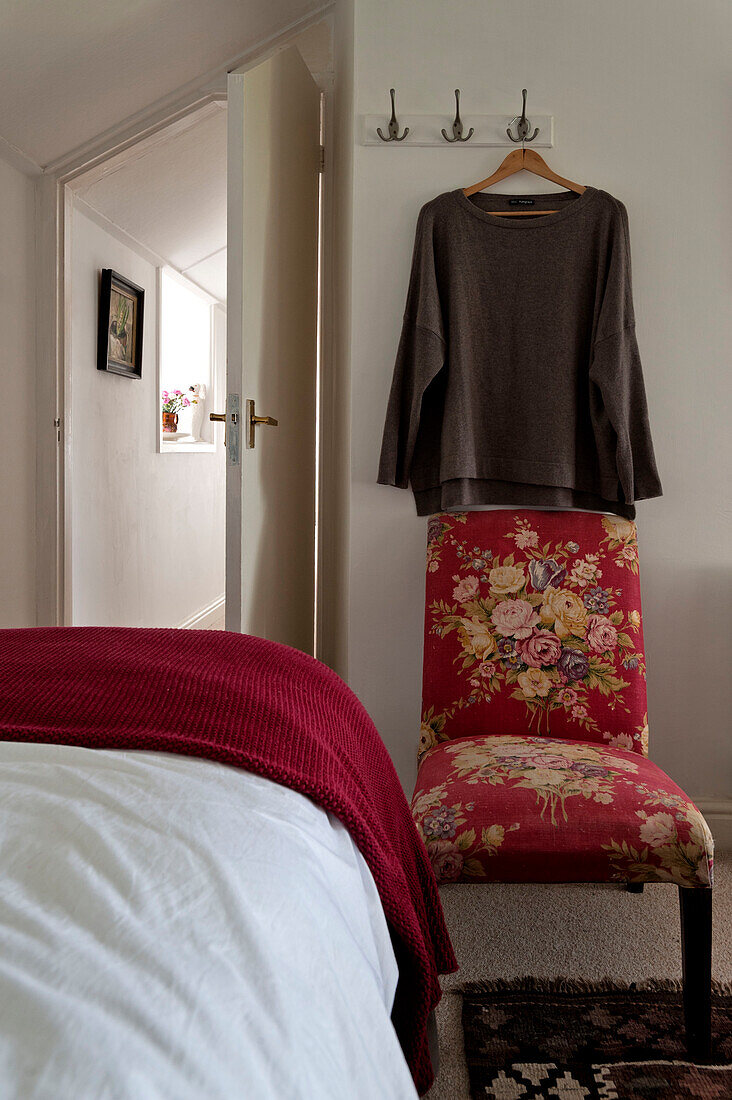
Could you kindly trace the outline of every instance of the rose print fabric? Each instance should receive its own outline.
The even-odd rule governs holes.
[[[701,813],[674,782],[647,759],[648,731],[636,527],[627,519],[593,513],[498,510],[433,515],[428,531],[423,700],[419,773],[411,807],[439,881],[573,882],[584,881],[673,882],[683,887],[710,887],[712,880],[713,840]]]
[[[647,753],[646,691],[636,529],[628,519],[594,513],[496,510],[440,514],[429,519],[421,752],[445,740],[477,733],[535,734],[597,742],[642,753]]]
[[[713,841],[702,815],[681,789],[654,764],[636,752],[572,740],[508,736],[470,736],[436,746],[423,756],[411,807],[439,882],[469,881],[534,882],[576,882],[587,881],[672,882],[684,887],[709,887],[712,879]]]

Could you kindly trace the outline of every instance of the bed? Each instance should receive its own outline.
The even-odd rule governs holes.
[[[318,781],[318,764],[288,776],[276,735],[277,721],[295,744],[307,744],[302,719],[293,725],[285,700],[294,690],[299,715],[306,709],[298,666],[312,682],[323,667],[303,655],[267,650],[265,697],[278,682],[278,717],[264,738],[241,731],[262,720],[262,670],[226,685],[239,738],[237,750],[218,722],[215,748],[202,749],[200,714],[206,712],[206,693],[232,678],[229,665],[211,678],[211,653],[226,653],[237,669],[268,643],[179,640],[185,632],[0,632],[0,1094],[6,1100],[175,1100],[412,1098],[426,1089],[433,1075],[425,1059],[425,1019],[436,1002],[433,978],[452,961],[445,947],[425,962],[426,920],[435,927],[433,883],[426,878],[418,848],[411,868],[411,836],[395,827],[391,776],[370,787],[366,760],[349,759],[327,706],[351,732],[362,720],[356,702],[343,709],[330,672],[324,672],[331,701],[316,687],[318,721],[332,731],[312,755],[319,762],[325,743],[346,779]],[[193,687],[202,712],[179,710],[161,724],[160,692],[150,688],[150,653],[161,653],[158,671],[170,682],[172,664]],[[142,685],[157,702],[155,736],[140,726]],[[350,813],[346,786],[382,812]],[[180,741],[178,729],[185,728],[188,750]]]

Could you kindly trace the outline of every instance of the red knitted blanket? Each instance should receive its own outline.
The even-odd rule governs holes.
[[[394,1024],[419,1092],[427,1091],[433,1077],[427,1042],[426,1019],[441,997],[437,974],[458,969],[444,921],[435,879],[390,757],[366,711],[345,683],[330,669],[299,651],[252,637],[224,632],[114,628],[48,628],[0,631],[0,740],[51,742],[110,749],[144,749],[203,756],[265,776],[306,795],[337,816],[348,829],[370,867],[392,932],[400,975],[393,1013]]]

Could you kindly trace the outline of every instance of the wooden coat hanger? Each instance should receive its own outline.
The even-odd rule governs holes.
[[[495,172],[481,181],[463,189],[466,198],[502,180],[523,170],[528,171],[581,195],[587,187],[562,177],[553,171],[535,150],[522,148],[514,150],[507,155]],[[534,216],[557,213],[557,210],[524,210],[520,211],[489,211],[494,216]]]

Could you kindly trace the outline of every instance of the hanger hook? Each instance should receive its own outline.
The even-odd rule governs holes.
[[[463,126],[460,114],[460,93],[459,89],[455,89],[456,111],[455,118],[452,127],[453,137],[449,138],[444,127],[441,131],[443,138],[450,143],[469,141],[475,131],[472,126],[466,136],[463,136]]]
[[[388,126],[388,137],[385,137],[380,127],[377,127],[377,133],[381,140],[386,142],[395,141],[403,141],[409,132],[409,127],[406,127],[400,137],[398,133],[399,127],[395,111],[395,88],[390,88],[391,108],[391,117]]]
[[[514,116],[509,123],[506,131],[507,135],[512,142],[524,144],[533,141],[539,133],[539,127],[535,128],[534,133],[529,137],[528,135],[531,128],[531,123],[526,117],[526,111],[527,89],[522,89],[522,111],[520,116]],[[511,127],[515,122],[518,136],[515,138],[511,132]]]

